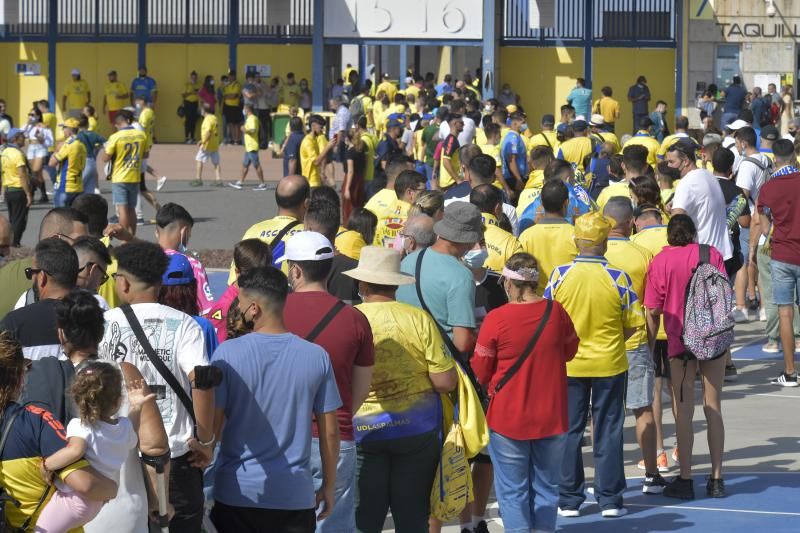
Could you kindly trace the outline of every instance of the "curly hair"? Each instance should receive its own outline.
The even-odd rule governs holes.
[[[70,392],[77,405],[81,421],[88,425],[95,425],[100,419],[112,417],[119,409],[122,397],[122,375],[114,366],[105,362],[92,362],[86,365],[75,377]]]
[[[169,259],[158,244],[145,241],[133,241],[114,249],[114,255],[118,262],[118,270],[129,274],[142,283],[152,286],[160,283],[169,263]]]
[[[14,400],[20,388],[22,375],[25,367],[25,361],[23,357],[21,344],[16,340],[11,332],[4,331],[0,331],[0,408],[4,409],[8,403]]]
[[[66,343],[74,349],[87,349],[96,350],[104,334],[104,313],[97,300],[90,292],[80,289],[74,289],[56,304],[55,309],[57,326],[63,330]]]

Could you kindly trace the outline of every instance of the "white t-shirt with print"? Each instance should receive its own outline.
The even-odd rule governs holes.
[[[722,191],[715,177],[705,169],[695,169],[686,174],[680,181],[674,195],[672,205],[673,209],[682,209],[691,217],[695,224],[697,231],[697,238],[699,243],[714,246],[726,260],[732,257],[732,245],[727,227],[726,206]]]
[[[157,402],[169,440],[172,458],[179,457],[190,451],[187,442],[192,437],[193,424],[190,416],[177,396],[149,360],[119,307],[105,312],[105,332],[97,353],[100,359],[131,363],[138,368],[152,392],[157,395]],[[188,375],[198,366],[209,365],[202,330],[191,316],[167,306],[155,303],[139,303],[131,306],[152,347],[191,397],[191,386]]]

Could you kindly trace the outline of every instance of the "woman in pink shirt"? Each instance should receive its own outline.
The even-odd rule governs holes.
[[[681,339],[683,326],[686,290],[699,259],[699,246],[696,241],[697,230],[690,216],[678,214],[669,221],[667,232],[668,245],[653,260],[648,270],[644,303],[647,311],[648,338],[655,340],[662,314],[667,338],[675,409],[680,473],[664,490],[664,496],[686,499],[694,499],[694,492],[691,471],[692,448],[693,444],[694,380],[698,367],[703,379],[704,407],[708,431],[708,442],[712,466],[712,472],[706,487],[707,494],[711,497],[723,497],[725,493],[721,473],[724,442],[724,427],[721,412],[721,393],[724,377],[726,352],[712,360],[699,361],[686,348]],[[714,247],[710,247],[710,263],[725,276],[723,257]]]

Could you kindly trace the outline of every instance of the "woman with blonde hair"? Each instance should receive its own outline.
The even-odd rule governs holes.
[[[443,218],[444,202],[444,195],[442,191],[438,190],[429,190],[427,191],[421,191],[417,196],[408,214],[409,218],[416,215],[423,214],[430,216],[434,221],[438,221]]]

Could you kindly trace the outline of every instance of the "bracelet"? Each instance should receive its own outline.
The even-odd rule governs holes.
[[[212,445],[215,441],[215,434],[212,434],[212,435],[209,441],[205,442],[203,442],[198,439],[198,443],[202,446],[204,447],[208,447]]]

